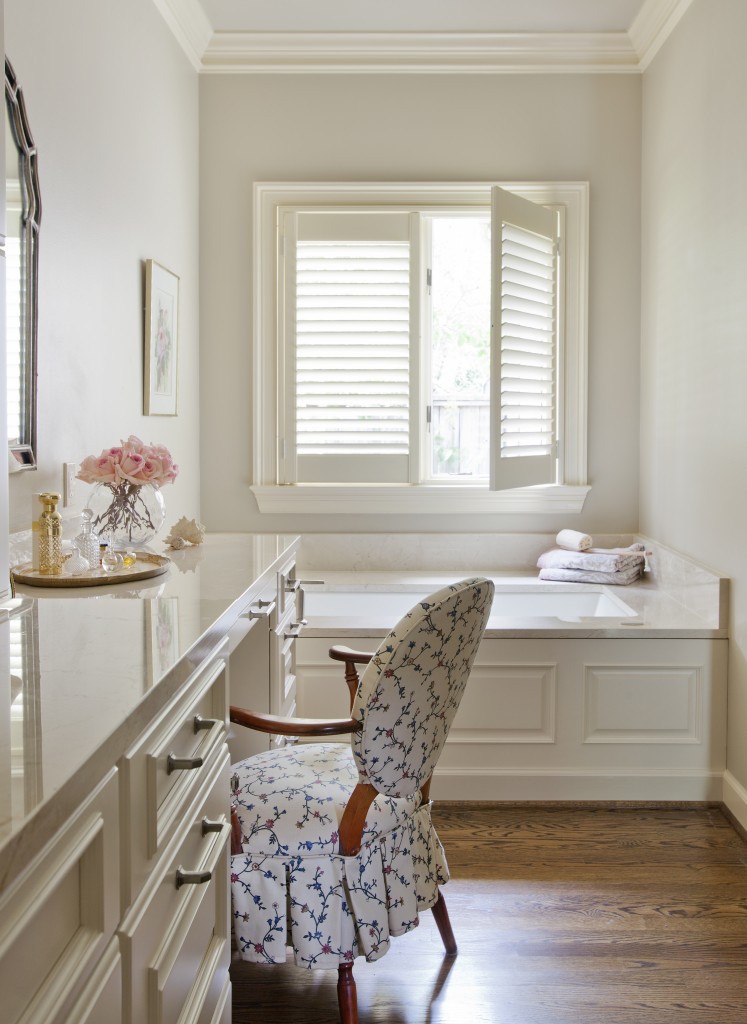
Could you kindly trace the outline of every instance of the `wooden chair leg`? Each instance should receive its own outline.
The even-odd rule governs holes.
[[[433,914],[446,951],[447,955],[452,956],[456,955],[457,951],[457,946],[451,925],[445,901],[440,890],[438,898],[432,909]]]
[[[340,964],[338,971],[338,978],[337,989],[340,1017],[342,1024],[358,1024],[357,996],[352,963]]]

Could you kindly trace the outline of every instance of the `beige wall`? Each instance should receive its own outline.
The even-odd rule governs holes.
[[[201,221],[201,307],[202,519],[213,530],[393,531],[554,530],[565,524],[603,533],[636,529],[638,518],[638,424],[640,81],[639,76],[401,76],[203,76],[200,81]],[[254,181],[523,180],[588,180],[591,185],[591,218],[589,476],[593,489],[581,517],[529,516],[419,517],[395,516],[260,516],[251,492],[252,188]]]
[[[167,520],[199,514],[198,309],[198,77],[150,0],[129,0],[125,5],[106,0],[5,0],[6,50],[23,88],[31,126],[38,149],[43,213],[40,241],[39,387],[39,471],[15,474],[9,480],[11,529],[28,529],[32,492],[62,487],[62,462],[77,461],[131,433],[169,446],[182,471],[178,481],[166,490]],[[142,401],[142,262],[152,257],[181,277],[179,417],[144,417]],[[79,482],[76,498],[80,508],[89,488]]]
[[[743,0],[696,0],[645,75],[643,99],[643,167],[641,433],[641,530],[733,578],[730,652],[728,768],[742,786],[747,786],[747,546],[744,541],[747,503],[747,254],[747,137],[744,131],[744,104],[747,93],[747,67],[742,46],[747,35],[747,6]]]

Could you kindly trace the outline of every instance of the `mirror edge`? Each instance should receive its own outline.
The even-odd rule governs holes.
[[[18,149],[28,209],[24,211],[22,228],[26,239],[25,271],[29,298],[25,327],[27,340],[23,378],[23,434],[21,443],[9,445],[9,452],[18,464],[18,469],[37,469],[37,387],[38,275],[38,238],[41,219],[41,200],[38,175],[37,152],[29,124],[22,91],[11,63],[5,56],[5,94],[11,129]]]

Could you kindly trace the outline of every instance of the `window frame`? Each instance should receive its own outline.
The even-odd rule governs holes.
[[[585,182],[374,183],[257,182],[254,186],[253,293],[253,460],[251,489],[262,513],[366,513],[415,514],[551,512],[580,513],[590,488],[587,483],[588,249],[589,183]],[[285,307],[282,268],[283,255],[277,243],[280,211],[288,207],[407,206],[490,208],[491,188],[495,185],[543,205],[561,208],[564,224],[560,327],[565,340],[559,374],[558,400],[561,408],[558,483],[496,491],[487,487],[456,482],[405,484],[279,484],[279,465],[284,453],[279,449],[277,425],[283,412],[282,353],[278,351],[279,332]]]

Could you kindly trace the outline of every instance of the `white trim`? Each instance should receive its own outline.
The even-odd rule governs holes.
[[[576,33],[468,32],[239,32],[215,32],[202,57],[202,71],[206,73],[459,73],[638,73],[638,57],[626,32]]]
[[[398,204],[423,203],[424,192],[429,206],[474,205],[489,208],[491,182],[324,183],[304,182],[258,182],[254,184],[253,232],[253,480],[260,511],[353,511],[358,512],[381,511],[445,512],[547,512],[570,513],[581,511],[587,492],[587,351],[588,228],[589,182],[496,183],[540,204],[561,204],[565,209],[566,252],[574,256],[565,260],[565,354],[561,467],[563,485],[520,489],[489,497],[480,489],[458,488],[464,494],[458,499],[453,487],[419,485],[420,499],[409,496],[407,489],[399,490],[396,500],[391,488],[338,488],[335,500],[329,486],[303,485],[278,488],[278,456],[275,443],[277,416],[276,348],[278,308],[276,238],[277,208],[316,203]],[[432,504],[423,508],[423,497]],[[327,503],[338,500],[334,508]]]
[[[499,73],[642,73],[681,19],[693,0],[646,0],[628,31],[559,33],[529,32],[288,32],[214,31],[200,0],[152,0],[196,70],[205,74],[265,73],[456,73],[492,74]]]
[[[299,484],[282,486],[254,484],[251,488],[261,513],[356,514],[390,514],[541,513],[577,514],[581,512],[590,487],[554,485],[500,491],[460,486],[416,485],[362,485]]]
[[[722,780],[721,772],[704,769],[648,768],[639,769],[581,768],[462,768],[436,767],[431,794],[437,800],[527,801],[681,801],[708,802],[721,800]]]
[[[743,828],[747,829],[747,789],[741,785],[732,773],[726,769],[723,775],[723,790],[722,799],[724,804],[737,820]]]
[[[630,27],[628,34],[638,57],[640,71],[644,71],[677,25],[693,0],[646,0]]]
[[[197,72],[203,69],[203,59],[209,48],[213,32],[212,26],[205,13],[200,0],[153,0],[154,4]]]

